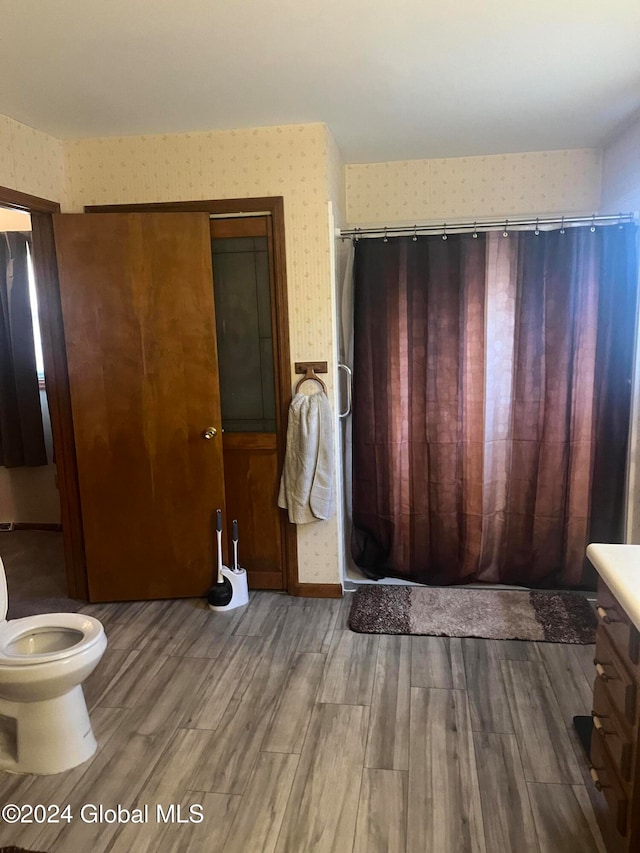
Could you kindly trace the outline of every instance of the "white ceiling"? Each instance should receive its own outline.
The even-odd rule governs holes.
[[[0,112],[61,138],[207,130],[322,121],[330,126],[347,163],[598,146],[640,108],[640,0],[307,0],[19,0],[0,0]]]

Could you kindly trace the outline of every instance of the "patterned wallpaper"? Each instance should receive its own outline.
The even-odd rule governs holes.
[[[18,122],[4,115],[0,115],[0,185],[44,198],[64,203],[64,171],[63,142]]]
[[[84,205],[271,195],[284,196],[292,362],[309,359],[329,361],[327,382],[332,400],[335,383],[335,312],[329,206],[330,201],[337,224],[365,224],[568,211],[591,212],[599,207],[601,162],[599,151],[580,150],[346,166],[346,183],[342,157],[329,129],[323,123],[229,131],[76,140],[63,143],[0,115],[0,184],[61,201],[65,211],[81,211]],[[330,583],[339,581],[338,567],[343,548],[337,519],[298,528],[300,575],[302,582]]]
[[[604,150],[603,163],[602,196],[602,211],[611,213],[640,211],[640,117],[628,127],[607,145]]]
[[[324,124],[314,124],[244,130],[118,138],[84,139],[65,143],[67,187],[66,211],[81,211],[84,205],[279,195],[284,196],[291,351],[291,360],[325,360],[329,362],[328,389],[333,398],[335,355],[333,312],[333,283],[330,262],[330,237],[328,223],[329,177],[327,163],[331,140]],[[302,582],[339,583],[338,537],[336,519],[298,527],[300,578]],[[331,177],[332,192],[336,191],[336,166]]]
[[[346,167],[347,218],[350,224],[408,223],[445,219],[537,214],[557,212],[593,212],[599,209],[601,172],[601,151],[593,149],[571,150],[352,165]]]

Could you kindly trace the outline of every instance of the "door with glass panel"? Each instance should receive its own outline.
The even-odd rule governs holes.
[[[274,324],[275,312],[273,278],[271,218],[265,215],[210,220],[218,355],[227,525],[234,519],[239,521],[241,562],[248,570],[250,587],[266,589],[285,589],[282,516],[277,507],[278,468],[274,366]]]

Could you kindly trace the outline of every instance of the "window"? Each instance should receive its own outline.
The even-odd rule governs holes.
[[[44,368],[40,328],[39,321],[37,296],[34,270],[30,245],[27,249],[28,256],[27,262],[29,285],[29,291],[31,308],[33,333],[37,373],[40,382],[44,382]]]

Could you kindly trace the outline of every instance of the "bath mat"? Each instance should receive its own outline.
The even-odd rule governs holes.
[[[448,588],[367,585],[360,588],[354,594],[349,619],[349,627],[354,631],[362,633],[409,634],[454,637],[470,637],[505,640],[520,640],[580,644],[594,643],[597,620],[594,610],[584,596],[576,593]]]

